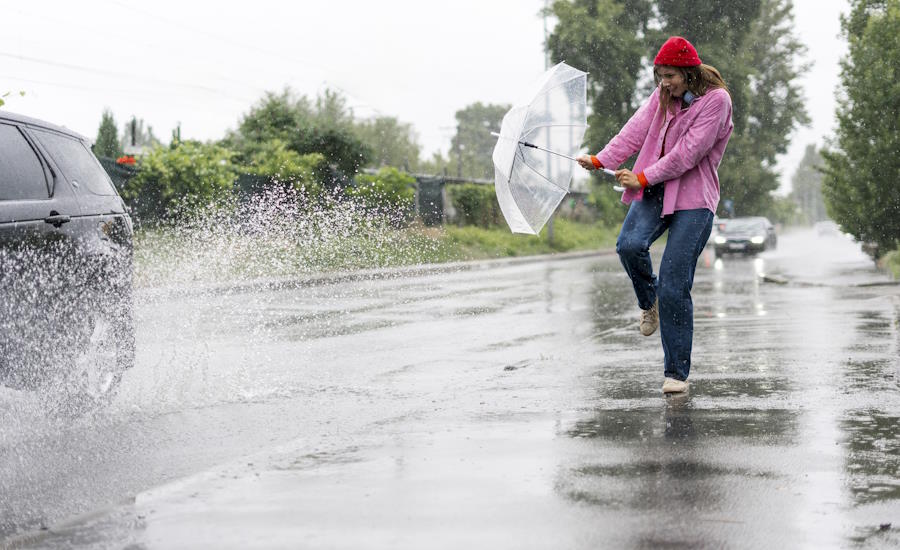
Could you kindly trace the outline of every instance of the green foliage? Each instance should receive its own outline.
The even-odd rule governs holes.
[[[371,150],[354,133],[352,114],[346,107],[344,100],[336,93],[328,91],[318,99],[314,107],[305,96],[298,97],[288,87],[279,94],[269,92],[242,117],[237,130],[228,134],[221,145],[233,148],[239,155],[241,161],[249,161],[262,143],[280,139],[290,149],[301,155],[320,152],[328,163],[334,165],[345,175],[353,174],[362,166],[366,164],[371,156]]]
[[[161,141],[154,135],[152,126],[148,125],[145,127],[144,120],[133,116],[131,120],[124,125],[120,143],[123,149],[127,151],[131,148],[151,148],[158,147],[162,145]]]
[[[602,223],[585,224],[556,217],[554,224],[554,237],[552,243],[548,240],[548,229],[545,227],[538,236],[512,234],[507,227],[487,228],[475,226],[454,227],[448,226],[444,228],[444,238],[456,259],[478,259],[521,256],[580,250],[592,250],[614,247],[618,231]]]
[[[432,153],[431,158],[421,161],[419,168],[420,171],[425,174],[440,175],[449,176],[449,161],[438,151]]]
[[[415,178],[393,167],[386,167],[379,170],[377,174],[361,174],[357,176],[355,186],[345,189],[347,195],[358,200],[369,209],[392,217],[399,216],[404,217],[412,210],[415,193]]]
[[[116,159],[122,156],[123,151],[119,141],[116,124],[112,112],[108,109],[104,109],[96,140],[93,146],[94,153],[98,156],[106,157]]]
[[[4,106],[6,102],[5,98],[9,97],[12,93],[8,91],[0,95],[0,107]],[[25,95],[25,91],[19,91],[18,93],[20,97],[24,96]]]
[[[367,165],[377,168],[388,166],[398,166],[407,171],[415,171],[419,169],[419,160],[420,148],[411,124],[400,123],[396,117],[381,116],[360,123],[355,126],[355,132],[359,139],[372,150],[372,155]]]
[[[894,279],[900,279],[900,249],[894,249],[883,256],[881,260],[884,267],[890,272]]]
[[[643,59],[653,46],[646,41],[646,30],[652,14],[652,3],[648,0],[558,0],[553,2],[549,12],[559,20],[547,42],[547,48],[554,62],[563,61],[588,73],[588,100],[591,114],[588,118],[588,129],[585,136],[585,142],[591,150],[596,151],[603,147],[627,121],[643,99],[635,93],[639,76],[644,68]]]
[[[609,176],[597,176],[592,178],[591,183],[591,192],[588,198],[588,204],[596,210],[598,219],[603,223],[611,227],[619,227],[623,221],[627,211],[628,207],[621,202],[622,193],[614,190]]]
[[[897,68],[897,61],[900,57],[900,0],[853,0],[850,15],[842,18],[842,29],[849,43],[849,53],[841,62],[842,93],[837,111],[838,127],[833,150],[823,153],[826,163],[823,191],[828,213],[843,229],[862,241],[877,244],[876,256],[897,247],[900,231],[900,186],[896,185],[900,177],[900,84],[900,72]]]
[[[279,182],[289,184],[296,189],[302,189],[311,197],[318,196],[321,192],[320,181],[325,168],[325,157],[319,153],[313,153],[302,155],[288,148],[286,143],[278,139],[272,139],[258,145],[251,154],[247,168],[248,173],[267,178],[271,182]]]
[[[499,131],[502,119],[511,106],[505,105],[484,104],[477,102],[464,108],[456,113],[457,131],[451,142],[450,156],[447,168],[450,176],[464,178],[489,179],[493,178],[494,172],[492,154],[496,139],[491,135],[491,131]]]
[[[548,41],[548,48],[554,59],[563,59],[588,73],[588,98],[591,108],[586,144],[591,151],[598,151],[619,131],[652,87],[649,64],[665,39],[671,35],[685,36],[696,46],[704,62],[717,67],[724,76],[732,95],[735,129],[719,171],[722,197],[733,199],[737,215],[759,214],[773,206],[771,192],[778,188],[778,175],[775,171],[776,157],[786,151],[792,128],[807,121],[797,79],[807,68],[797,62],[804,49],[792,33],[791,0],[733,0],[703,3],[666,0],[652,2],[641,0],[556,0],[550,9],[559,21]],[[648,88],[641,88],[640,81],[648,82]],[[597,204],[603,206],[602,197],[597,197]]]
[[[809,144],[806,149],[804,156],[792,179],[792,191],[790,196],[797,206],[799,213],[799,217],[797,221],[801,223],[810,224],[827,219],[822,191],[822,187],[824,160],[814,144]]]
[[[446,190],[451,202],[458,213],[458,221],[460,225],[473,225],[485,228],[496,227],[501,225],[503,219],[493,186],[479,184],[467,183],[465,184],[455,184],[446,186]]]
[[[180,210],[198,204],[216,201],[230,196],[237,171],[232,161],[233,153],[223,147],[191,141],[185,141],[170,148],[157,147],[141,158],[138,164],[139,171],[127,184],[121,194],[131,206],[137,218],[146,221],[177,217]]]
[[[779,196],[773,198],[768,209],[761,213],[773,222],[784,226],[789,225],[796,225],[805,220],[799,211],[796,202],[789,196],[785,197]]]
[[[794,127],[809,122],[798,78],[808,70],[808,65],[798,63],[798,58],[805,53],[805,48],[793,34],[792,2],[788,0],[762,0],[759,4],[758,14],[748,27],[748,32],[741,37],[738,49],[727,53],[732,57],[723,59],[726,80],[733,88],[735,128],[719,173],[723,198],[731,198],[734,202],[736,215],[752,215],[765,212],[774,207],[772,192],[778,188],[778,174],[775,170],[777,156],[786,152]],[[753,3],[745,5],[748,10]]]

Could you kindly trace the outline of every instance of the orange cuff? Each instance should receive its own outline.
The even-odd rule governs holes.
[[[643,171],[637,174],[637,178],[643,189],[647,187],[649,183]]]
[[[590,159],[596,170],[597,169],[602,169],[603,167],[602,163],[600,162],[596,156],[592,155],[591,154]]]

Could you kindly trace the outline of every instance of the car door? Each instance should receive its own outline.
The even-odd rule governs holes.
[[[18,125],[0,121],[0,245],[7,249],[24,245],[45,247],[53,243],[71,240],[75,233],[72,227],[72,219],[80,214],[80,207],[72,190],[66,185],[61,185],[59,174],[55,172],[42,156],[37,145],[29,135]]]
[[[87,143],[78,137],[40,127],[29,127],[28,132],[35,137],[45,155],[60,174],[64,184],[72,190],[80,207],[80,215],[72,220],[79,233],[80,254],[81,260],[79,267],[85,291],[81,296],[80,327],[86,342],[103,342],[107,350],[114,350],[115,365],[100,366],[101,374],[118,376],[122,369],[131,367],[134,360],[133,279],[133,228],[125,206],[108,175],[89,148]]]
[[[132,227],[124,205],[108,175],[85,143],[76,137],[37,127],[31,127],[27,130],[36,140],[59,174],[63,184],[70,188],[76,197],[80,210],[79,216],[73,219],[73,225],[79,234],[83,252],[95,259],[102,259],[101,263],[120,263],[125,270],[130,269]],[[109,264],[103,268],[120,269]]]
[[[25,133],[20,125],[0,120],[0,297],[0,382],[16,387],[25,386],[37,371],[30,366],[51,363],[46,342],[57,339],[65,330],[60,310],[65,309],[66,303],[61,297],[62,283],[71,267],[65,261],[66,255],[77,239],[73,221],[81,213],[76,197],[42,155],[36,143]]]

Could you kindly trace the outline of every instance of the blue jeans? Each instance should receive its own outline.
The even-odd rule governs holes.
[[[648,310],[658,298],[661,339],[665,357],[664,376],[686,381],[690,370],[693,330],[693,306],[690,292],[692,287],[697,261],[710,235],[714,213],[707,209],[681,210],[661,218],[664,186],[660,184],[645,189],[642,201],[632,201],[617,241],[616,249],[622,263],[633,284],[639,307]],[[668,239],[659,270],[659,277],[655,276],[648,248],[668,229]]]

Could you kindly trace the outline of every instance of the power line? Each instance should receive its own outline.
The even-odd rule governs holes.
[[[207,93],[218,95],[243,103],[252,103],[253,100],[224,93],[220,90],[205,86],[164,80],[132,73],[126,73],[53,61],[49,60],[0,51],[0,56],[11,58],[27,62],[46,65],[105,76],[124,78],[132,78],[163,85],[194,89]]]
[[[162,16],[155,12],[142,9],[117,0],[107,0],[107,2],[120,8],[153,18],[168,24],[173,25],[200,35],[205,36],[241,50],[251,50],[269,56],[278,57],[296,64],[316,66],[327,73],[331,69],[308,59],[301,60],[287,55],[280,51],[262,48],[254,44],[241,42],[179,21]],[[351,93],[344,87],[328,80],[327,85],[331,88],[341,92],[349,98],[354,99],[360,104],[368,107],[381,115],[382,111],[367,101],[362,101],[358,94]]]
[[[129,34],[113,31],[107,26],[100,27],[87,25],[80,21],[67,21],[42,14],[29,13],[20,9],[14,9],[12,11],[24,16],[43,21],[48,21],[54,23],[64,24],[67,28],[76,27],[89,31],[95,37],[101,35],[105,37],[123,39],[127,40],[130,47],[141,46],[149,49],[157,47],[157,44],[152,44],[145,41],[137,40],[133,33]],[[230,77],[206,70],[204,72],[213,78],[218,79],[231,84],[237,84],[252,90],[261,95],[266,91],[253,85],[247,81]]]
[[[15,76],[4,75],[0,75],[0,79],[31,83],[63,88],[94,92],[113,92],[123,94],[135,94],[140,95],[143,93],[144,97],[151,99],[157,96],[151,93],[145,93],[141,90],[114,89],[95,87],[83,86],[71,84],[41,80],[23,78]]]

